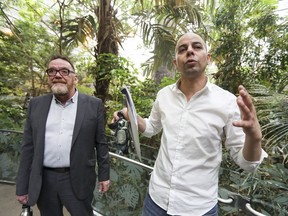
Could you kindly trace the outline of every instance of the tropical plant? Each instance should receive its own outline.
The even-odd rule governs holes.
[[[146,2],[148,1],[142,1],[135,5],[132,11],[132,14],[137,17],[136,22],[140,28],[143,38],[144,43],[148,46],[153,46],[153,55],[145,64],[144,75],[153,77],[160,66],[165,67],[175,75],[174,65],[172,64],[175,53],[174,48],[175,50],[176,41],[178,37],[187,32],[202,32],[205,36],[206,29],[202,22],[201,15],[205,6],[200,4],[200,1],[194,1],[182,0],[180,1],[151,1],[151,5]],[[214,1],[209,1],[207,3],[211,2],[213,3],[209,6],[214,5]],[[140,3],[142,7],[138,7]]]
[[[117,12],[113,4],[114,2],[107,0],[89,1],[91,0],[77,2],[77,5],[67,5],[73,2],[72,1],[65,5],[65,0],[61,2],[58,0],[60,19],[59,23],[60,41],[64,41],[63,46],[74,47],[80,43],[89,48],[88,46],[88,41],[96,41],[92,48],[93,52],[92,54],[96,62],[101,54],[106,54],[110,53],[118,56],[118,44],[121,44],[120,34],[123,29],[121,24],[116,16]],[[111,76],[104,74],[110,72],[101,70],[100,74],[97,74],[97,66],[94,72],[94,77],[96,85],[95,86],[95,96],[99,97],[105,102],[107,98],[109,90],[109,84],[111,80]],[[64,18],[65,10],[67,15],[68,9],[80,12],[77,8],[79,5],[87,13],[83,16],[83,10],[80,16],[71,17],[71,12],[68,18]],[[107,79],[102,79],[104,75]]]
[[[262,126],[262,131],[265,141],[265,148],[270,154],[271,163],[279,163],[283,164],[288,169],[288,119],[288,99],[287,94],[280,94],[262,85],[252,85],[250,92],[254,96],[256,109],[258,110],[258,116],[260,123]]]
[[[288,143],[287,98],[287,94],[280,94],[262,85],[252,85],[247,87],[249,91],[253,96],[253,100],[256,107],[258,118],[262,127],[263,139],[262,145],[269,156],[264,161],[255,173],[248,174],[242,171],[231,159],[227,151],[224,151],[223,156],[223,161],[221,166],[224,171],[221,172],[220,182],[220,186],[228,190],[236,192],[251,199],[252,204],[256,210],[257,209],[266,215],[288,215],[288,189],[287,185],[288,175]],[[237,211],[237,209],[228,207],[230,213]],[[225,206],[220,208],[226,210],[228,209]]]
[[[287,81],[287,63],[287,42],[285,38],[287,34],[287,20],[279,23],[280,19],[274,12],[275,6],[268,5],[259,0],[256,1],[222,0],[212,19],[213,24],[209,31],[213,39],[211,42],[213,59],[219,69],[214,75],[217,84],[230,91],[236,94],[239,84],[248,85],[252,83],[260,83],[275,87],[281,91],[285,88]]]
[[[4,4],[1,9],[3,24],[3,29],[0,33],[0,57],[1,63],[0,67],[2,68],[1,72],[6,74],[1,74],[1,79],[8,78],[8,82],[4,80],[0,82],[5,89],[11,89],[15,92],[18,88],[18,95],[22,96],[26,93],[36,96],[45,91],[44,80],[44,75],[45,61],[51,53],[51,46],[43,46],[42,44],[48,44],[53,41],[53,37],[49,35],[47,29],[41,26],[37,17],[35,18],[29,7],[24,7],[17,12],[22,19],[10,19],[11,15],[6,15],[10,12],[7,7],[7,14],[5,11]],[[39,11],[41,11],[39,4]],[[12,92],[5,92],[8,94]]]

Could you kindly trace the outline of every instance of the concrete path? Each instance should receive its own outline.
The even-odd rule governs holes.
[[[15,190],[15,185],[8,184],[4,184],[0,183],[0,216],[19,216],[21,212],[22,206],[16,199]],[[40,216],[39,210],[38,210],[36,206],[34,206],[32,207],[33,211],[33,216]],[[70,216],[70,214],[64,208],[64,216]]]

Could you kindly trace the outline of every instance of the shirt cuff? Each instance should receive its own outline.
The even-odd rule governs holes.
[[[146,127],[144,132],[142,132],[142,135],[146,137],[151,137],[153,134],[153,129],[150,123],[149,124],[149,119],[146,118],[144,119],[146,123]]]
[[[254,172],[262,162],[263,160],[265,160],[263,159],[268,157],[268,155],[262,148],[261,156],[259,161],[248,161],[244,158],[243,153],[243,149],[242,147],[241,151],[238,152],[238,165],[243,169],[248,172]]]

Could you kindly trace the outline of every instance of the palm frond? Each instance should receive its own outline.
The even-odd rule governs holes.
[[[149,65],[149,70],[153,70],[148,72],[148,68],[144,69],[144,75],[147,76],[154,74],[157,69],[161,66],[166,66],[170,71],[174,71],[173,61],[174,55],[174,50],[177,38],[181,35],[185,33],[190,31],[194,31],[200,27],[202,21],[201,16],[199,12],[200,8],[194,4],[175,5],[177,6],[166,4],[168,5],[159,5],[150,10],[145,11],[143,10],[135,14],[137,17],[136,21],[141,29],[141,33],[143,37],[143,41],[145,45],[149,46],[154,45],[154,61],[146,64]]]
[[[63,46],[69,48],[67,49],[75,47],[80,43],[86,46],[89,40],[95,38],[96,27],[96,23],[93,16],[90,15],[82,17],[78,17],[74,19],[67,20],[64,22],[63,29],[64,34],[63,37],[64,43],[63,41]]]
[[[284,146],[287,146],[288,138],[288,99],[287,95],[274,92],[270,90],[266,87],[261,85],[254,85],[248,88],[251,95],[253,95],[254,102],[257,112],[258,117],[261,125],[262,125],[263,136],[266,141],[266,145],[265,145],[267,149],[277,149],[275,148],[283,149]]]

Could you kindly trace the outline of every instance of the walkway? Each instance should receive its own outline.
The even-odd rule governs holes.
[[[19,216],[21,211],[22,206],[16,201],[15,190],[15,185],[8,184],[4,184],[0,183],[0,216]],[[31,209],[33,209],[33,216],[40,216],[40,214],[36,206],[35,206]],[[69,214],[65,209],[64,214],[64,216],[69,216]]]

